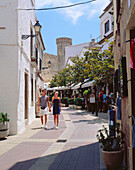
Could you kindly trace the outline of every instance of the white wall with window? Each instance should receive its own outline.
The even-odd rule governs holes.
[[[6,29],[0,30],[1,35],[0,42],[1,61],[0,64],[0,75],[1,79],[0,88],[0,107],[2,112],[7,112],[10,118],[9,127],[10,134],[17,134],[21,132],[25,129],[26,124],[30,124],[34,120],[35,116],[35,88],[36,72],[36,68],[32,66],[31,57],[36,55],[34,49],[36,45],[35,38],[29,38],[25,40],[21,38],[23,34],[26,35],[35,34],[34,24],[36,23],[36,16],[35,11],[31,11],[15,10],[21,8],[34,8],[35,2],[34,0],[7,0],[0,3],[0,24]],[[1,9],[1,5],[5,6]],[[43,49],[42,47],[38,47]]]

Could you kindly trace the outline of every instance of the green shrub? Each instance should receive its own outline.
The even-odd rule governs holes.
[[[2,123],[7,122],[11,119],[8,118],[8,114],[7,113],[3,114],[5,113],[0,113],[0,123],[4,122]]]
[[[68,104],[74,104],[74,99],[70,98],[68,100]]]
[[[76,98],[75,101],[75,105],[80,106],[82,106],[82,98]]]
[[[62,98],[61,101],[61,103],[66,104],[68,103],[68,98]]]

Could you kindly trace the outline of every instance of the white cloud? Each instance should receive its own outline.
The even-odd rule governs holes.
[[[70,8],[60,9],[62,10],[58,10],[56,11],[60,13],[68,19],[70,19],[73,24],[76,24],[78,19],[82,16],[85,15],[86,15],[89,20],[96,15],[98,16],[102,13],[104,8],[109,4],[109,0],[96,0],[96,1],[86,5],[82,5]],[[74,4],[69,0],[35,0],[36,2],[36,8],[49,7],[54,7],[58,6],[69,5]],[[83,0],[80,2],[84,2]],[[79,0],[78,1],[79,3]]]

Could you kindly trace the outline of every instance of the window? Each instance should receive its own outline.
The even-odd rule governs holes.
[[[33,38],[31,36],[30,41],[30,56],[32,59],[33,55]],[[30,34],[33,35],[33,31],[31,27],[30,32]]]
[[[38,65],[38,50],[35,46],[35,50],[36,62]]]
[[[40,57],[40,72],[42,69],[42,61]]]
[[[33,107],[33,75],[31,73],[31,101]]]
[[[120,0],[118,0],[116,1],[117,13],[117,17],[116,22],[118,22],[118,18],[120,13]]]
[[[106,34],[109,30],[109,19],[105,24],[105,32]]]

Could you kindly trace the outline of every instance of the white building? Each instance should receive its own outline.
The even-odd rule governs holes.
[[[65,52],[66,64],[70,64],[71,65],[73,64],[71,60],[73,58],[77,56],[80,58],[84,57],[84,55],[86,51],[90,51],[91,49],[92,48],[97,46],[96,42],[95,44],[95,39],[92,39],[92,42],[82,43],[84,44],[73,45],[65,47]]]
[[[98,42],[101,46],[102,44],[102,52],[107,49],[108,49],[109,44],[104,40],[107,39],[110,41],[110,42],[114,40],[113,31],[114,24],[113,11],[113,2],[111,1],[108,6],[104,9],[104,11],[100,17],[99,16],[100,20],[100,41]]]
[[[0,112],[8,112],[10,119],[10,125],[9,129],[11,134],[15,134],[19,133],[24,130],[26,125],[31,123],[35,117],[35,102],[36,94],[35,92],[37,84],[37,74],[42,66],[42,58],[43,50],[45,50],[41,34],[39,34],[37,38],[29,38],[25,40],[22,40],[22,35],[28,35],[35,34],[34,24],[36,23],[36,15],[34,11],[29,11],[19,10],[22,9],[31,8],[35,8],[35,0],[6,0],[4,1],[0,1],[0,79],[1,83],[0,84]]]
[[[95,44],[96,44],[94,39],[92,39],[92,42],[82,43],[84,44],[73,45],[65,47],[65,61],[66,63],[64,64],[68,64],[72,65],[72,61],[69,59],[76,57],[76,56],[83,57],[84,56],[84,52],[90,50],[88,49],[95,46]]]

